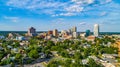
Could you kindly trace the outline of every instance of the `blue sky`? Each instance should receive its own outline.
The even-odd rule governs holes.
[[[78,31],[84,31],[88,29],[91,29],[89,30],[93,31],[93,25],[97,23],[98,24],[100,25],[100,31],[103,32],[120,32],[120,0],[0,0],[0,30],[3,31],[25,31],[30,27],[32,26],[36,28],[38,32],[39,31],[44,31],[51,30],[55,29],[64,30],[68,29],[74,26],[78,27]]]

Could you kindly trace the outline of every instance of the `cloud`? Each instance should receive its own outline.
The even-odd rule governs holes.
[[[86,4],[84,3],[89,4],[95,3],[94,2],[94,0],[71,0],[71,1],[76,3],[79,4]]]
[[[78,13],[82,12],[84,8],[85,7],[79,6],[81,5],[73,4],[75,5],[70,5],[68,8],[68,6],[64,8],[64,12],[57,14],[51,15],[54,16],[74,16],[78,15]]]
[[[115,22],[104,21],[104,22],[99,23],[102,25],[114,25],[119,23]]]
[[[4,16],[4,19],[20,19],[17,17],[12,17]]]
[[[84,22],[80,22],[79,25],[86,25],[88,23]]]
[[[100,16],[104,16],[107,15],[107,12],[102,12],[101,11]]]
[[[75,16],[77,14],[75,13],[70,12],[66,13],[63,13],[52,15],[53,17],[58,16]]]
[[[106,0],[107,3],[111,2],[113,0]]]
[[[80,15],[80,13],[85,11],[87,6],[88,8],[90,4],[91,5],[97,5],[99,6],[101,4],[105,4],[110,2],[113,0],[8,0],[6,3],[7,6],[16,7],[14,8],[24,9],[35,12],[39,14],[45,14],[53,16],[73,16]]]
[[[7,20],[9,20],[13,22],[18,22],[19,18],[20,17],[16,17],[4,16],[3,18]]]
[[[84,7],[82,7],[79,5],[72,5],[64,9],[68,12],[79,12],[83,11]]]
[[[112,2],[112,0],[100,0],[100,2],[99,0],[100,4],[104,4]]]

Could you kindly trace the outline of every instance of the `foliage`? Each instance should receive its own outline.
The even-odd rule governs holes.
[[[39,54],[37,50],[31,50],[28,54],[28,56],[35,59],[39,58]]]
[[[103,67],[101,65],[96,63],[93,59],[90,58],[88,63],[88,67]]]
[[[15,57],[17,59],[23,58],[21,57],[23,56],[19,53],[17,53]]]

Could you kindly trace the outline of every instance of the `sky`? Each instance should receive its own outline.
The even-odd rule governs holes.
[[[99,24],[100,26],[100,31],[103,32],[120,32],[120,0],[0,0],[0,31],[27,31],[31,26],[36,28],[37,31],[46,31],[55,29],[62,30],[66,30],[73,27],[74,26],[76,26],[78,31],[82,31],[82,32],[88,29],[92,31],[93,31],[93,28],[94,24]]]

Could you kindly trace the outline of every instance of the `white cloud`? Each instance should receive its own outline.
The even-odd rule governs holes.
[[[100,16],[104,16],[107,15],[107,12],[102,12],[101,11]]]
[[[112,2],[112,0],[100,0],[100,2],[99,0],[100,4],[104,4]]]
[[[84,22],[80,22],[79,25],[86,25],[88,23]]]
[[[7,20],[9,20],[13,22],[18,22],[19,18],[20,17],[14,17],[4,16],[3,18]]]
[[[73,4],[75,5],[71,5],[64,8],[64,10],[65,12],[53,15],[51,16],[72,16],[79,15],[79,13],[83,11],[84,7],[80,6],[81,5]]]
[[[4,19],[18,19],[18,17],[12,17],[4,16]]]
[[[79,5],[72,5],[69,7],[64,9],[67,11],[70,12],[81,12],[83,9],[84,8]]]
[[[94,0],[89,0],[87,1],[89,4],[94,3]]]
[[[106,0],[106,3],[108,3],[112,1],[113,0]]]
[[[28,4],[30,0],[23,0],[25,1],[21,0],[9,0],[7,3],[7,5],[11,5],[17,7],[23,7],[28,5],[26,4]]]
[[[58,16],[75,16],[77,14],[75,13],[67,12],[69,13],[63,13],[52,15],[53,17]]]
[[[94,3],[94,0],[71,0],[71,1],[76,3],[79,4],[90,4]]]
[[[64,0],[8,0],[7,4],[6,2],[7,6],[9,6],[16,7],[22,9],[27,9],[27,10],[35,12],[39,14],[47,14],[53,16],[73,16],[77,15],[83,11],[84,11],[85,7],[89,5],[90,4],[92,4],[96,2],[95,0],[69,0],[65,2],[61,2]],[[99,4],[98,2],[97,5],[107,3],[113,1],[111,0],[98,0]]]
[[[58,15],[63,16],[72,16],[77,14],[71,13],[67,12],[69,13],[62,13]]]

